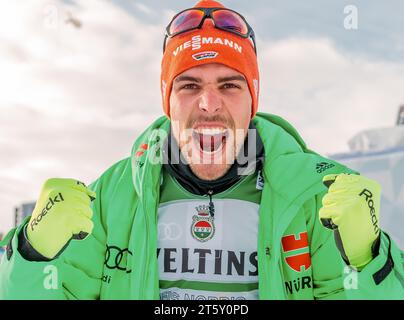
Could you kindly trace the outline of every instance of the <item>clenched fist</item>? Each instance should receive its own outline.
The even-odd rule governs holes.
[[[364,268],[373,258],[375,244],[377,244],[380,234],[380,222],[379,218],[381,189],[380,185],[375,181],[359,175],[337,174],[333,174],[323,177],[323,183],[329,188],[327,193],[322,200],[323,206],[319,211],[320,219],[324,226],[328,228],[333,229],[337,246],[346,262],[360,270]]]
[[[72,239],[81,240],[85,238],[92,232],[93,224],[91,220],[93,213],[89,203],[97,197],[95,193],[86,187],[85,183],[72,179],[64,179],[54,178],[46,181],[42,188],[41,193],[26,229],[27,239],[35,250],[48,259],[53,259],[68,243]]]

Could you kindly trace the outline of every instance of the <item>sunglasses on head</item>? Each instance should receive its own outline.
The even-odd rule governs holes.
[[[203,25],[206,18],[209,18],[213,21],[215,28],[238,35],[243,38],[250,38],[256,54],[257,52],[256,47],[255,36],[254,32],[244,17],[235,11],[224,8],[191,8],[180,12],[175,15],[167,27],[163,47],[163,52],[165,51],[167,40],[180,34],[193,30],[202,28]]]

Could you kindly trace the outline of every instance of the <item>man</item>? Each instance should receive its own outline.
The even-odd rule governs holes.
[[[379,227],[380,188],[378,184],[308,149],[294,128],[281,118],[266,114],[257,114],[259,81],[254,33],[243,17],[214,1],[205,0],[175,16],[167,28],[161,76],[164,116],[153,123],[135,142],[131,157],[116,163],[88,188],[82,183],[72,179],[50,179],[45,183],[33,214],[6,237],[7,251],[0,268],[0,298],[91,299],[288,299],[404,298],[402,253]]]

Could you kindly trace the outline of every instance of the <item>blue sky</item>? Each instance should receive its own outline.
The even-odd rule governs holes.
[[[12,225],[13,205],[36,199],[43,182],[50,177],[73,177],[89,183],[115,162],[129,155],[133,140],[149,123],[162,114],[159,86],[159,75],[164,28],[175,12],[193,5],[192,1],[156,1],[90,0],[82,1],[42,0],[4,1],[0,2],[0,86],[2,90],[0,97],[0,231],[4,231]],[[241,1],[222,1],[245,16],[257,33],[261,79],[260,110],[277,114],[289,120],[298,130],[311,148],[321,153],[327,154],[348,151],[347,141],[361,130],[378,127],[388,127],[394,124],[398,106],[404,102],[404,42],[400,25],[404,6],[400,0],[380,1],[373,0],[351,1],[330,0],[284,1]],[[355,5],[358,10],[358,30],[344,29],[344,9],[345,5]],[[66,22],[69,12],[83,23],[80,29]]]

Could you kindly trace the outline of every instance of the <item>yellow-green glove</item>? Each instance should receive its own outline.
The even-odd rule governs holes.
[[[345,262],[361,271],[373,258],[379,241],[380,231],[379,215],[380,205],[381,187],[377,182],[359,175],[334,174],[324,176],[323,183],[329,188],[328,192],[322,199],[323,206],[319,211],[319,216],[322,224],[326,227],[334,230],[335,240],[338,248]]]
[[[96,198],[96,194],[85,186],[82,182],[72,179],[62,179],[54,178],[46,181],[42,188],[42,190],[26,229],[27,235],[27,239],[36,251],[48,259],[53,259],[67,245],[70,240],[75,239],[80,240],[84,239],[92,232],[93,224],[91,220],[93,213],[89,203]]]

